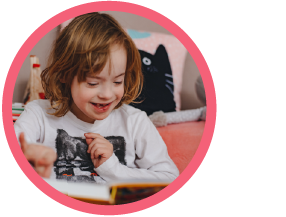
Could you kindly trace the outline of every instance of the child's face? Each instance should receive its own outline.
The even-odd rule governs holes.
[[[124,47],[119,45],[112,45],[110,55],[111,61],[107,61],[107,62],[104,68],[99,74],[95,75],[88,75],[85,82],[78,83],[76,75],[73,80],[71,86],[71,92],[73,100],[73,104],[71,108],[71,112],[78,118],[83,121],[90,123],[94,123],[95,120],[102,120],[106,118],[121,100],[124,94],[124,74],[126,69],[127,59],[127,55],[126,51]]]

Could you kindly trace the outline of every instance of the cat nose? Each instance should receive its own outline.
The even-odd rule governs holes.
[[[148,66],[147,69],[147,71],[155,73],[156,72],[158,72],[158,69],[154,66]]]

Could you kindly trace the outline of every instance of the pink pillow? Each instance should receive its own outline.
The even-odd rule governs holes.
[[[174,100],[176,104],[176,110],[180,112],[181,104],[181,97],[182,81],[184,65],[187,52],[186,48],[181,43],[177,38],[172,35],[160,33],[150,32],[146,32],[138,31],[130,29],[126,29],[126,30],[133,40],[138,49],[142,50],[149,53],[154,54],[156,50],[160,44],[164,45],[168,54],[171,67],[173,75],[174,89]]]

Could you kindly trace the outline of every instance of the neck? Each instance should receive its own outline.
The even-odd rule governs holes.
[[[73,103],[70,110],[76,117],[82,121],[93,124],[96,120],[92,119],[87,116]]]

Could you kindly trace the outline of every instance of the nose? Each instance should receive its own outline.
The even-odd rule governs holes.
[[[106,84],[107,85],[102,85],[100,88],[98,95],[98,99],[99,98],[103,100],[108,100],[112,98],[113,94],[112,86],[111,88],[110,86]]]

